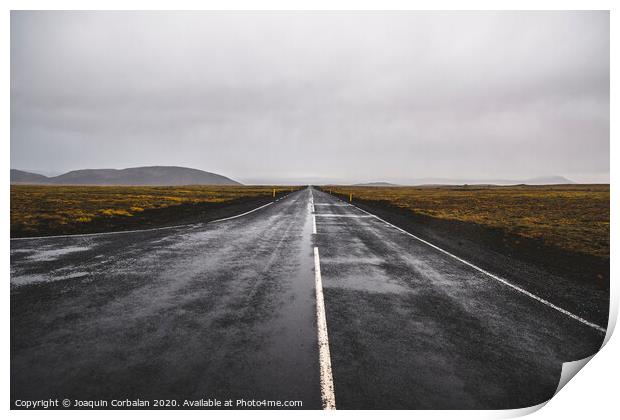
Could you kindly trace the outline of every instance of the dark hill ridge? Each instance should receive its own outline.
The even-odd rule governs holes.
[[[506,186],[523,184],[528,185],[556,185],[573,184],[577,183],[562,176],[543,176],[526,179],[512,179],[461,179],[439,178],[423,178],[410,180],[407,185],[462,185],[466,184],[471,185],[502,185]]]
[[[224,176],[200,170],[190,168],[170,166],[152,166],[121,169],[88,169],[71,171],[55,177],[48,177],[19,170],[11,169],[11,183],[34,184],[80,185],[164,185],[168,186],[183,185],[242,185],[237,182]]]
[[[383,187],[398,186],[400,185],[388,182],[379,181],[377,182],[372,182],[364,183],[354,184],[354,186],[361,186],[374,187],[372,186],[379,187]]]
[[[14,169],[11,169],[10,176],[11,183],[32,184],[40,184],[49,183],[49,178],[43,175],[28,172]]]
[[[422,178],[403,180],[398,183],[387,182],[383,181],[373,182],[369,182],[353,184],[353,186],[368,187],[386,187],[409,186],[433,186],[456,185],[476,185],[487,186],[496,185],[500,186],[523,185],[554,185],[575,184],[577,183],[562,176],[543,176],[533,178],[517,180],[501,179],[462,179],[440,178]]]

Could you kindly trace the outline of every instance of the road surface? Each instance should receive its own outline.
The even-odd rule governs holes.
[[[563,362],[590,356],[599,349],[605,333],[520,292],[380,220],[325,193],[304,188],[250,214],[219,222],[145,232],[11,241],[11,400],[30,400],[54,398],[75,400],[172,399],[179,402],[211,399],[301,401],[301,408],[312,409],[334,404],[337,409],[382,408],[515,408],[539,404],[552,396],[557,386]]]

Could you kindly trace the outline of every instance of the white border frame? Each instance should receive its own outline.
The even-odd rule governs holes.
[[[9,214],[10,122],[10,69],[9,65],[10,49],[10,10],[46,10],[50,9],[69,10],[294,10],[594,10],[610,10],[611,40],[611,76],[618,73],[616,42],[618,18],[612,1],[580,1],[570,0],[559,2],[549,0],[495,1],[438,1],[394,0],[372,1],[368,0],[348,1],[343,0],[289,1],[264,0],[260,2],[245,0],[220,1],[216,0],[181,0],[171,1],[161,0],[93,1],[63,0],[52,1],[36,0],[9,0],[3,2],[5,12],[1,18],[0,44],[2,48],[2,82],[0,89],[2,101],[0,113],[4,138],[2,145],[2,159],[6,162],[2,174],[3,201],[2,212],[2,234],[4,238],[2,254],[3,272],[8,276],[10,268]],[[532,409],[496,411],[390,411],[388,415],[406,418],[483,418],[506,418],[519,416],[535,411],[534,418],[541,419],[560,418],[564,419],[607,418],[610,413],[618,412],[617,394],[615,390],[618,383],[620,348],[617,337],[608,342],[599,354],[548,403]],[[53,419],[79,418],[86,415],[96,419],[112,416],[128,417],[145,414],[128,411],[110,413],[105,411],[10,411],[10,417],[29,418],[44,415]],[[216,416],[220,418],[233,418],[243,414],[261,418],[289,418],[291,412],[253,411],[246,412],[230,411],[212,412],[192,411],[183,412],[183,416],[202,419],[206,416]],[[9,411],[10,385],[10,355],[9,340],[5,339],[2,348],[1,388],[4,408]],[[617,281],[619,272],[615,263],[616,255],[612,253],[611,280],[611,297],[612,303],[609,330],[611,334],[617,317],[619,292]],[[7,277],[3,289],[4,315],[2,319],[3,337],[10,337],[10,303],[9,282]],[[618,200],[616,194],[611,195],[611,214],[614,221],[611,225],[612,244],[618,236],[616,221],[618,214]],[[376,412],[367,413],[356,411],[337,411],[328,414],[347,417],[374,416],[382,415]],[[618,86],[611,81],[611,116],[617,115]],[[172,413],[165,411],[151,411],[146,414],[153,419],[167,419]],[[610,147],[610,160],[620,162],[618,148],[612,141]],[[319,411],[307,411],[294,414],[303,418],[326,414]],[[616,118],[611,118],[610,139],[616,137]],[[617,179],[617,172],[612,164],[610,178],[612,183]]]

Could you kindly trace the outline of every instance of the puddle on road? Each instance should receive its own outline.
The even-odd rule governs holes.
[[[74,279],[77,278],[86,277],[91,274],[88,272],[77,271],[79,272],[71,272],[65,275],[58,274],[53,272],[48,275],[40,274],[36,274],[11,276],[10,280],[11,286],[18,287],[38,283],[51,282]]]
[[[31,254],[25,258],[28,260],[37,262],[48,261],[52,261],[57,259],[65,255],[74,253],[87,251],[91,249],[90,247],[78,246],[73,246],[71,247],[66,247],[54,249],[37,249],[35,250],[31,249],[27,250],[21,249],[17,249],[10,251],[13,253],[29,253]]]
[[[395,294],[412,293],[413,290],[392,279],[383,269],[377,266],[366,264],[360,259],[359,264],[354,264],[352,259],[349,259],[345,262],[333,260],[322,261],[322,271],[325,288],[339,288],[351,290],[356,290],[386,294]]]

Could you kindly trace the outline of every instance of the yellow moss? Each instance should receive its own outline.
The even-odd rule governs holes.
[[[273,186],[192,186],[170,187],[128,186],[60,186],[38,185],[11,185],[10,215],[11,219],[11,229],[34,230],[69,224],[86,223],[98,217],[129,217],[144,210],[181,205],[188,203],[202,203],[206,202],[219,203],[241,198],[264,197],[271,197]],[[279,188],[278,191],[290,191],[294,188]]]
[[[353,187],[331,186],[324,188],[346,196],[353,193],[353,202],[357,199],[386,201],[396,206],[409,209],[413,212],[441,219],[457,220],[505,230],[526,237],[539,238],[548,243],[564,249],[598,256],[609,257],[610,185],[561,185],[559,186],[462,187],[456,186],[434,187]]]
[[[99,212],[105,216],[129,216],[133,215],[126,210],[120,209],[104,209]]]

